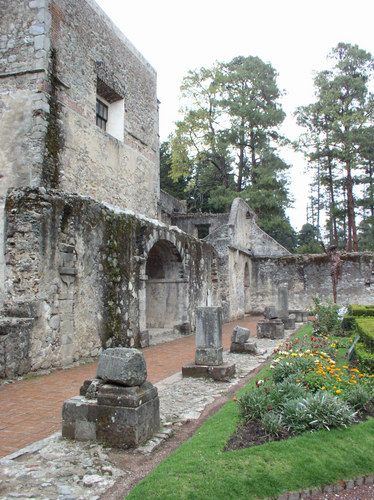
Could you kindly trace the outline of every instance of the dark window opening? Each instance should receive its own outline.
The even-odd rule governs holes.
[[[197,225],[198,238],[200,239],[204,239],[205,237],[209,235],[210,229],[210,225],[208,224],[206,225]]]
[[[103,130],[106,131],[106,129],[108,118],[108,106],[98,99],[96,101],[96,125]]]

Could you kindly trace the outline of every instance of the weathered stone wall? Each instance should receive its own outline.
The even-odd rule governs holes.
[[[49,0],[0,0],[0,22],[1,26],[0,47],[0,171],[1,175],[0,190],[0,306],[3,302],[4,264],[3,232],[4,222],[4,206],[7,189],[14,186],[34,186],[39,185],[41,177],[45,134],[47,125],[45,115],[49,110],[47,97],[45,93],[47,77],[49,43],[48,32],[50,28],[51,20],[48,8]]]
[[[286,257],[274,258],[251,258],[250,285],[250,297],[249,301],[250,311],[262,313],[266,306],[277,304],[278,285],[287,282],[289,290],[289,309],[305,309],[312,305],[312,297],[317,296],[324,300],[332,300],[332,289],[329,257],[325,255],[291,255]],[[338,304],[356,303],[365,304],[374,304],[374,254],[370,252],[343,255],[343,273],[342,278],[338,285],[337,294]]]
[[[59,154],[61,169],[59,173],[59,185],[64,191],[83,194],[119,207],[128,209],[156,218],[159,194],[158,139],[158,105],[156,93],[156,72],[92,0],[53,0],[50,7],[52,15],[51,46],[56,50],[56,67],[59,81],[58,96],[61,106],[62,131],[64,144]],[[96,126],[96,100],[98,89],[98,78],[119,98],[123,99],[124,114],[122,126],[123,139],[118,139]]]
[[[66,365],[78,359],[97,355],[103,345],[140,346],[142,332],[147,326],[146,310],[147,296],[147,263],[151,249],[160,241],[167,243],[180,263],[183,275],[170,282],[171,292],[182,281],[184,306],[179,320],[194,326],[194,311],[197,305],[206,305],[208,290],[212,285],[211,271],[214,249],[177,229],[171,230],[160,222],[134,216],[130,213],[112,209],[90,199],[76,195],[68,195],[52,190],[23,188],[12,190],[7,198],[6,211],[7,315],[19,316],[20,309],[27,310],[35,319],[29,335],[29,354],[31,370]],[[169,285],[166,279],[163,285],[168,291]]]
[[[193,213],[189,214],[179,215],[175,215],[170,222],[180,228],[187,233],[194,235],[196,238],[198,235],[198,226],[209,226],[209,234],[213,233],[216,229],[228,223],[229,214],[222,214]]]
[[[257,226],[255,214],[242,199],[238,198],[233,201],[230,212],[230,217],[228,223],[232,229],[232,246],[246,251],[255,256],[259,256],[276,257],[289,254],[291,253]]]
[[[177,214],[187,214],[187,202],[184,200],[179,200],[168,193],[160,189],[159,213],[158,216],[159,220],[167,224],[172,225],[174,224],[173,217]]]

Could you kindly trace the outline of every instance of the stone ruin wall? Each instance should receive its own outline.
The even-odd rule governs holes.
[[[187,297],[183,320],[193,327],[195,306],[206,305],[207,290],[211,284],[212,248],[177,230],[170,230],[164,224],[113,210],[95,201],[75,195],[68,196],[57,191],[25,188],[13,190],[7,198],[6,257],[7,268],[5,313],[12,317],[33,316],[34,320],[30,328],[23,331],[24,341],[24,353],[23,372],[67,365],[76,360],[97,355],[104,345],[140,346],[142,331],[146,327],[144,283],[148,253],[152,245],[161,240],[181,254],[185,274],[184,287]],[[15,348],[10,343],[7,348],[7,336],[0,333],[0,374],[4,375],[4,365],[13,363],[14,371],[17,375],[17,359],[13,359],[9,349]]]
[[[0,170],[1,174],[0,191],[0,306],[3,300],[4,266],[3,256],[4,226],[4,209],[6,193],[9,187],[32,186],[38,185],[40,181],[44,146],[44,137],[47,125],[45,115],[49,108],[44,90],[48,65],[47,54],[50,48],[48,34],[51,20],[46,0],[31,1],[27,0],[2,0],[0,4],[1,15],[0,58]]]
[[[278,286],[283,283],[287,283],[289,290],[289,309],[306,309],[312,305],[314,296],[318,296],[324,301],[328,300],[332,301],[332,288],[329,257],[325,255],[291,255],[286,257],[274,258],[253,258],[251,262],[249,307],[251,312],[263,313],[265,306],[277,305]],[[367,304],[374,304],[374,254],[371,252],[346,254],[342,256],[343,262],[343,272],[341,281],[339,281],[337,291],[337,303],[342,304],[350,304],[354,303]]]
[[[0,192],[0,306],[3,301],[4,263],[3,259],[4,209],[6,193],[9,188],[42,185],[80,194],[156,218],[159,195],[158,106],[156,91],[156,72],[92,0],[1,0],[0,75],[0,168],[1,175]],[[96,93],[98,76],[124,100],[123,140],[119,140],[96,127]]]

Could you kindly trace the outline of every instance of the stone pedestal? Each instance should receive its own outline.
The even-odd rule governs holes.
[[[253,340],[249,340],[250,334],[250,330],[240,326],[236,326],[233,331],[232,335],[231,340],[230,352],[235,353],[245,353],[255,355],[257,354],[257,345]]]
[[[233,376],[235,372],[235,364],[223,364],[222,331],[222,309],[219,307],[200,307],[196,309],[196,342],[195,363],[191,363],[182,367],[182,376],[187,377],[201,377],[212,378],[216,380],[227,380]]]
[[[278,288],[278,306],[277,317],[282,319],[286,319],[288,316],[288,285],[286,284],[281,284]]]
[[[182,377],[207,378],[211,378],[218,381],[229,381],[235,374],[235,364],[222,364],[218,366],[198,365],[194,363],[190,363],[182,367]]]
[[[219,307],[200,307],[196,309],[196,344],[195,363],[198,365],[220,365],[223,363],[222,332],[222,309]]]
[[[259,320],[257,327],[257,337],[262,338],[277,339],[284,338],[284,325],[282,319],[273,319],[271,320]]]
[[[69,439],[84,440],[94,440],[110,446],[120,448],[135,447],[151,438],[154,433],[158,432],[160,424],[159,407],[159,400],[157,390],[150,382],[145,381],[146,375],[145,361],[142,354],[135,349],[127,349],[117,348],[107,350],[100,356],[97,374],[98,378],[85,381],[80,391],[80,395],[65,401],[63,405],[62,415],[63,419],[62,430],[62,436]],[[131,385],[136,381],[139,385]]]
[[[292,314],[290,314],[287,318],[283,319],[282,320],[284,325],[284,329],[287,330],[291,330],[295,329],[295,316]]]

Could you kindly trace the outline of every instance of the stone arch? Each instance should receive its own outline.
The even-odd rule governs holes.
[[[250,297],[250,276],[249,263],[247,262],[245,263],[244,272],[243,282],[244,290],[244,313],[247,313],[251,311],[249,311],[250,305],[249,307]]]
[[[182,330],[187,321],[188,299],[187,281],[185,277],[185,268],[182,256],[175,244],[168,240],[160,239],[153,244],[148,253],[145,265],[145,276],[146,280],[145,297],[145,327],[148,329],[157,328],[164,328]]]

